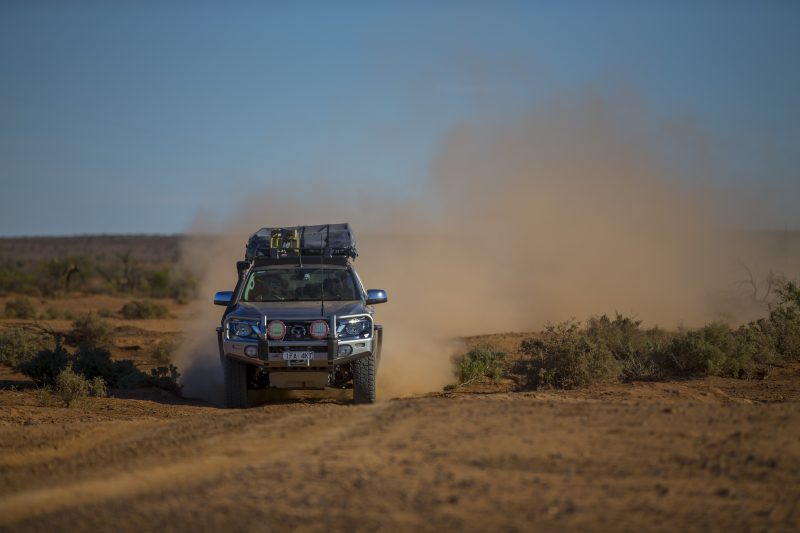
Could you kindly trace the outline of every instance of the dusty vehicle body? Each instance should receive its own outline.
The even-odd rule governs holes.
[[[388,301],[383,290],[365,290],[351,262],[357,255],[354,238],[347,223],[321,226],[301,226],[286,228],[262,228],[249,239],[245,260],[237,263],[238,281],[234,290],[216,293],[213,303],[227,307],[217,330],[220,357],[224,372],[226,406],[231,407],[247,407],[247,391],[262,388],[297,389],[352,388],[355,403],[373,403],[376,399],[376,375],[380,357],[383,329],[374,319],[374,305]]]

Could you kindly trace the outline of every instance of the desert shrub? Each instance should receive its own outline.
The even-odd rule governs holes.
[[[180,377],[180,373],[175,365],[169,364],[170,365],[157,367],[150,370],[150,384],[155,387],[170,391],[176,394],[180,394],[181,390],[181,386],[178,381]]]
[[[14,366],[15,370],[29,377],[39,386],[54,386],[57,376],[69,366],[70,358],[68,353],[62,345],[57,343],[54,349],[47,349],[39,351],[37,354],[27,359],[20,361]]]
[[[636,379],[672,376],[718,376],[744,378],[762,374],[772,365],[800,358],[800,286],[793,282],[782,282],[776,290],[779,299],[770,307],[769,316],[734,329],[723,323],[712,323],[698,329],[669,333],[657,328],[641,329],[641,322],[618,314],[612,319],[605,315],[589,319],[583,330],[576,321],[547,327],[540,338],[523,341],[522,350],[528,356],[520,364],[531,385],[573,388],[616,379]]]
[[[180,394],[181,387],[178,381],[180,374],[175,366],[171,364],[167,366],[162,366],[151,369],[149,375],[137,370],[126,375],[120,382],[119,386],[126,389],[139,388],[154,387],[170,391],[176,394]]]
[[[52,337],[41,333],[37,333],[21,328],[13,328],[0,331],[0,364],[4,364],[8,366],[14,366],[33,357],[40,351],[52,345]]]
[[[661,353],[672,337],[660,328],[641,329],[641,322],[617,313],[613,320],[606,315],[591,318],[586,322],[585,333],[591,340],[608,348],[620,364],[623,378],[627,380],[638,379],[652,379],[661,376],[661,370],[657,358],[657,354]]]
[[[80,373],[90,380],[100,378],[110,387],[128,388],[123,385],[130,375],[142,374],[131,360],[112,360],[109,350],[102,347],[80,346],[75,353],[73,367],[75,371]]]
[[[773,329],[768,320],[760,319],[742,326],[731,332],[734,338],[734,350],[729,355],[729,360],[726,367],[728,374],[737,377],[750,377],[756,374],[762,374],[768,366],[776,364],[780,358],[780,354],[777,352]]]
[[[607,346],[581,331],[579,322],[570,321],[547,326],[540,338],[523,341],[522,350],[529,357],[526,362],[528,382],[533,387],[575,388],[617,380],[621,376],[622,366]]]
[[[800,286],[794,282],[786,282],[777,289],[778,301],[770,308],[769,321],[769,331],[774,341],[776,353],[784,360],[791,360],[800,358]]]
[[[161,298],[169,296],[170,278],[169,270],[165,269],[161,269],[149,273],[146,277],[146,287],[148,292],[151,297]]]
[[[46,320],[54,320],[59,319],[62,315],[57,308],[48,307],[41,316]]]
[[[90,391],[90,384],[84,376],[74,372],[71,368],[67,368],[58,374],[55,380],[54,391],[56,395],[60,397],[66,406],[69,406],[77,400],[87,397]]]
[[[722,323],[712,323],[698,330],[688,331],[684,330],[674,337],[667,353],[666,364],[671,366],[678,374],[700,376],[716,375],[715,376],[731,375],[733,370],[730,359],[736,348],[736,340],[729,326]]]
[[[162,318],[166,318],[168,313],[167,308],[163,305],[155,302],[147,301],[138,301],[134,300],[125,304],[121,309],[120,313],[124,319],[139,319]]]
[[[0,266],[0,294],[24,294],[32,296],[38,296],[41,292],[37,285],[37,281],[35,276],[26,270],[12,263],[7,263]]]
[[[52,407],[56,405],[54,397],[52,392],[52,388],[48,386],[36,388],[36,399],[39,406],[44,407]]]
[[[180,303],[185,303],[196,296],[197,290],[197,280],[187,272],[181,272],[173,273],[166,269],[161,269],[150,272],[146,274],[143,289],[148,296],[155,298],[163,298],[167,297],[172,298]]]
[[[99,376],[95,376],[90,382],[90,390],[92,395],[96,397],[106,397],[108,394],[107,385],[103,378]]]
[[[125,389],[151,387],[161,388],[177,393],[181,392],[177,381],[180,375],[174,365],[162,366],[152,369],[149,374],[140,371],[132,360],[112,360],[109,351],[103,348],[81,346],[75,353],[73,369],[91,380],[102,379],[108,387]]]
[[[99,377],[112,386],[114,386],[118,380],[116,368],[116,362],[111,359],[110,353],[106,348],[83,345],[78,348],[74,356],[73,369],[89,379],[93,379]]]
[[[112,329],[109,323],[95,315],[91,313],[74,320],[71,330],[66,337],[71,345],[80,347],[83,346],[91,348],[98,347],[106,348],[112,345]]]
[[[61,258],[54,258],[39,264],[37,280],[38,287],[43,294],[50,295],[65,291],[71,291],[83,288],[88,280],[92,277],[94,268],[92,259],[84,256],[70,256]]]
[[[29,298],[23,297],[16,297],[6,302],[5,307],[5,312],[4,314],[6,318],[31,319],[36,318],[36,309],[33,303]]]
[[[771,309],[769,318],[751,322],[734,330],[725,324],[715,323],[707,325],[695,331],[682,331],[674,338],[665,355],[664,364],[667,368],[683,375],[705,376],[710,375],[745,378],[764,372],[767,367],[788,359],[800,357],[800,316],[791,302],[782,301]]]
[[[507,370],[507,353],[487,347],[478,347],[459,357],[455,361],[456,373],[459,384],[465,384],[488,379],[496,381],[504,376]]]
[[[198,280],[189,274],[184,272],[178,276],[170,279],[168,295],[177,302],[181,304],[186,304],[191,300],[197,298],[198,294]]]
[[[160,340],[153,348],[151,355],[154,360],[159,363],[164,364],[169,364],[178,346],[175,341],[169,340]]]

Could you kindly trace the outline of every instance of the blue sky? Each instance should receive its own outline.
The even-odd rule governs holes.
[[[721,178],[734,186],[769,191],[776,199],[770,225],[800,227],[800,82],[800,2],[340,2],[0,2],[0,235],[99,233],[174,233],[184,231],[200,209],[226,216],[252,192],[325,183],[413,199],[430,184],[430,164],[447,132],[462,121],[508,117],[564,94],[634,92],[658,121],[684,124],[701,133]]]

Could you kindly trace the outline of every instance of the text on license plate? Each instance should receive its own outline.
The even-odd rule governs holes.
[[[282,353],[283,360],[289,361],[304,360],[302,361],[310,360],[314,359],[314,351],[287,351]]]

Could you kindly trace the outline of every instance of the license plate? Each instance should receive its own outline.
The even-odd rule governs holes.
[[[290,361],[306,361],[314,359],[314,351],[287,351],[282,353],[283,360]]]

